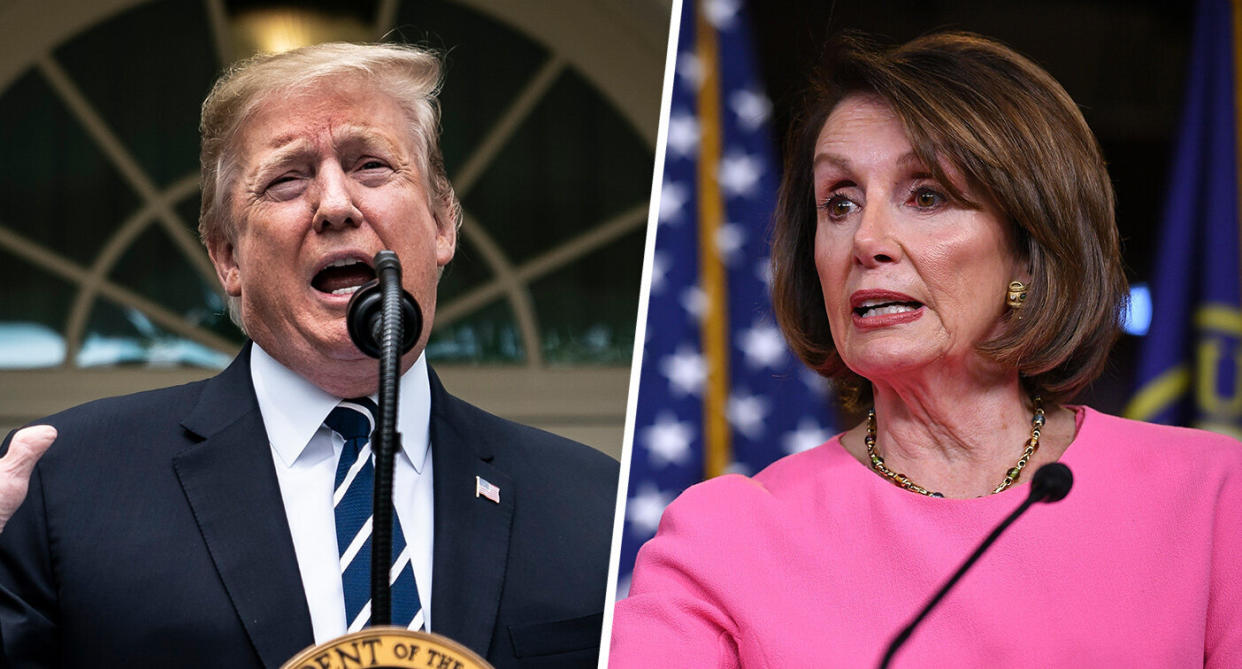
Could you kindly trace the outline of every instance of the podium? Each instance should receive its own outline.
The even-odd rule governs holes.
[[[354,669],[358,668],[393,669],[404,668],[435,669],[492,669],[492,665],[468,648],[442,635],[414,631],[392,626],[376,626],[335,638],[325,643],[306,648],[283,665],[281,669]]]

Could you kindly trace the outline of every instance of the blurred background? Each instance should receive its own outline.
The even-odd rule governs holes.
[[[215,276],[196,233],[199,204],[197,123],[200,103],[222,68],[247,55],[333,40],[398,40],[429,46],[445,54],[447,77],[442,96],[443,152],[466,215],[456,257],[444,275],[428,356],[451,391],[501,415],[577,438],[619,457],[641,269],[671,0],[509,0],[505,2],[385,0],[0,0],[0,284],[0,430],[90,399],[204,378],[227,364],[243,340],[227,318]]]
[[[937,30],[968,30],[1005,42],[1049,71],[1077,102],[1100,143],[1117,193],[1117,217],[1127,275],[1133,290],[1125,329],[1102,376],[1074,401],[1139,419],[1200,427],[1242,436],[1242,276],[1239,270],[1237,95],[1233,68],[1242,61],[1233,33],[1242,23],[1242,10],[1227,0],[1192,2],[1121,0],[982,2],[962,0],[836,0],[827,2],[688,0],[682,5],[657,234],[618,581],[618,597],[628,591],[628,574],[639,546],[656,531],[663,508],[689,484],[723,473],[753,474],[777,458],[817,445],[862,418],[840,413],[829,388],[785,349],[768,304],[767,235],[780,173],[782,143],[799,95],[831,36],[845,30],[859,30],[894,45]]]

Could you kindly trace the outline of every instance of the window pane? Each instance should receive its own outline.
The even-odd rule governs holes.
[[[544,357],[550,363],[573,364],[580,363],[629,364],[632,354],[645,233],[640,229],[532,284],[531,291],[540,323]]]
[[[633,130],[586,81],[569,69],[565,71],[483,176],[468,202],[469,209],[484,223],[515,264],[533,258],[648,199],[651,187],[653,155]],[[642,248],[632,260],[641,263]]]
[[[519,363],[525,360],[520,334],[508,303],[501,299],[445,327],[435,329],[427,347],[427,356],[429,360],[440,362],[482,363]]]
[[[90,138],[65,108],[39,73],[30,70],[0,96],[0,225],[83,266],[89,266],[102,244],[139,205],[139,200]],[[24,290],[28,284],[7,285],[6,290]]]
[[[169,333],[158,327],[136,309],[119,307],[110,302],[98,300],[93,308],[81,347],[76,356],[75,365],[83,367],[126,365],[161,366],[184,365],[222,369],[230,362],[232,355],[220,352]]]
[[[203,2],[146,2],[94,27],[54,52],[57,60],[156,186],[165,186],[197,168],[199,108],[216,75],[218,66]]]

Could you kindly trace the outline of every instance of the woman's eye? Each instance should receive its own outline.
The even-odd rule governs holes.
[[[921,209],[931,209],[942,205],[948,200],[945,196],[937,191],[927,187],[920,187],[913,194],[912,199],[915,206]]]
[[[858,209],[858,205],[843,195],[839,194],[834,194],[820,205],[830,219],[841,219]]]
[[[373,170],[386,168],[387,166],[384,162],[377,159],[366,159],[359,164],[359,170]]]

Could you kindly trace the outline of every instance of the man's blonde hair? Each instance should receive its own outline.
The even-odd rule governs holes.
[[[200,162],[202,195],[199,224],[200,237],[206,245],[236,238],[236,224],[229,216],[230,194],[239,169],[236,142],[242,128],[266,99],[310,90],[328,80],[343,78],[365,81],[397,102],[408,116],[418,170],[426,181],[429,208],[440,227],[461,225],[461,208],[445,170],[439,143],[440,110],[437,97],[442,81],[440,56],[415,46],[392,44],[323,43],[278,54],[262,54],[232,65],[217,81],[202,105]]]

